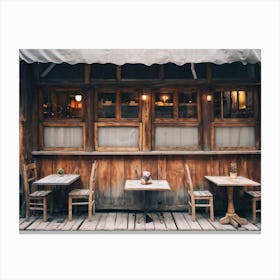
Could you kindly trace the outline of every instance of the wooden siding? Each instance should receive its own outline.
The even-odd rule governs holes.
[[[215,209],[222,210],[226,210],[226,194],[224,190],[207,185],[204,179],[204,175],[228,175],[231,160],[236,160],[238,168],[238,175],[247,177],[257,182],[261,182],[260,155],[242,155],[238,156],[232,155],[192,156],[176,155],[138,156],[122,155],[116,156],[36,156],[35,159],[39,164],[39,176],[42,177],[56,172],[59,167],[62,167],[66,173],[73,173],[78,168],[81,178],[81,182],[83,186],[87,185],[89,177],[91,164],[93,160],[97,159],[99,163],[97,176],[96,205],[96,209],[134,210],[138,210],[142,208],[143,193],[139,192],[124,192],[124,184],[126,179],[139,179],[144,170],[150,170],[153,179],[167,179],[172,189],[170,192],[154,192],[149,195],[149,203],[152,208],[158,208],[158,202],[162,202],[161,206],[163,210],[186,210],[186,190],[184,186],[184,163],[188,162],[195,188],[210,188],[214,195],[214,199]],[[235,194],[237,202],[236,207],[242,208],[241,204],[243,195],[242,190]]]

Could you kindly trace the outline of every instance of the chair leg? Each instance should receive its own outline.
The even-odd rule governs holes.
[[[93,206],[92,202],[89,202],[88,205],[88,221],[90,222],[92,219],[92,206]]]
[[[192,221],[194,222],[196,219],[196,214],[195,205],[193,202],[191,206],[192,208],[192,212],[191,210],[192,214]]]
[[[92,207],[92,212],[94,216],[95,214],[95,202],[94,200]]]
[[[47,220],[47,197],[44,197],[43,200],[43,221],[46,222]]]
[[[72,198],[70,195],[68,198],[68,220],[71,221],[72,221]]]
[[[210,219],[213,223],[214,219],[214,208],[213,201],[213,197],[210,197]]]
[[[256,224],[256,200],[254,197],[252,200],[252,223],[255,224]]]

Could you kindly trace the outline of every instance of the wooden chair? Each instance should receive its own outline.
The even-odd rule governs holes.
[[[68,193],[68,218],[70,222],[72,219],[72,206],[74,205],[78,206],[83,205],[88,205],[88,219],[90,222],[92,218],[92,214],[95,214],[95,193],[96,177],[98,161],[94,161],[92,165],[91,173],[89,183],[89,188],[85,189],[75,189]]]
[[[247,190],[244,192],[247,197],[252,201],[252,223],[255,224],[256,224],[256,214],[257,212],[261,212],[261,209],[260,204],[258,208],[257,205],[258,207],[257,203],[258,204],[257,202],[261,202],[261,192],[260,190],[256,191],[247,191]]]
[[[51,199],[50,203],[51,207],[50,207],[52,212],[52,199],[51,197],[52,191],[49,190],[45,191],[43,190],[37,191],[30,193],[30,187],[33,182],[37,180],[37,170],[36,163],[32,163],[28,164],[23,164],[22,168],[22,172],[24,187],[26,206],[26,219],[28,222],[30,215],[30,210],[34,211],[35,210],[43,211],[43,219],[45,223],[47,220],[47,202],[50,198]]]
[[[213,196],[211,192],[207,190],[194,190],[191,176],[190,171],[188,164],[185,164],[186,179],[186,183],[188,192],[187,191],[188,197],[188,209],[192,216],[192,221],[195,221],[196,217],[196,207],[202,207],[206,208],[206,212],[210,207],[210,217],[211,221],[214,221],[214,213]],[[207,201],[207,203],[202,203],[199,201]]]

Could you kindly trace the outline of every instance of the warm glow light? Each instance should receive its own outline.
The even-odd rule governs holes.
[[[207,100],[208,102],[212,101],[212,96],[211,95],[207,95]]]
[[[238,94],[239,106],[239,110],[246,109],[246,92],[244,91],[239,91]]]
[[[164,96],[161,96],[161,98],[163,101],[164,102],[165,102],[170,98],[166,95],[162,95]]]
[[[78,103],[79,102],[82,100],[82,96],[80,95],[75,95],[75,99]]]
[[[232,104],[232,108],[233,110],[237,110],[237,91],[232,91],[231,94]]]
[[[143,94],[142,97],[143,102],[144,101],[147,100],[147,95]]]

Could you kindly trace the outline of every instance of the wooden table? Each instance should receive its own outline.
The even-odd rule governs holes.
[[[49,186],[54,188],[58,186],[60,187],[67,188],[67,190],[69,190],[73,183],[77,182],[80,179],[80,175],[78,174],[64,174],[63,176],[56,174],[52,174],[38,180],[34,182],[33,182],[32,186]]]
[[[149,191],[170,191],[171,189],[167,181],[168,180],[152,180],[152,183],[147,185],[141,184],[140,180],[126,180],[125,183],[124,190],[127,191],[144,191],[143,213],[143,218],[144,218],[146,222],[150,222],[153,220],[145,213],[147,212],[146,207],[146,192]],[[140,221],[142,217],[141,216],[137,223],[140,223]],[[162,224],[162,221],[160,217],[159,215],[160,221]]]
[[[64,174],[63,176],[56,174],[52,174],[33,182],[32,186],[36,185],[40,185],[45,186],[43,185],[54,186],[68,186],[80,179],[80,175],[78,174]]]
[[[220,223],[223,224],[231,224],[235,227],[237,227],[241,225],[244,225],[248,223],[247,219],[239,217],[235,212],[234,204],[233,199],[233,191],[234,187],[253,187],[260,186],[260,183],[258,183],[247,178],[240,176],[236,178],[232,178],[229,176],[205,176],[204,178],[209,181],[215,185],[219,187],[226,187],[227,189],[228,204],[227,211],[226,215],[222,218],[220,219]]]

